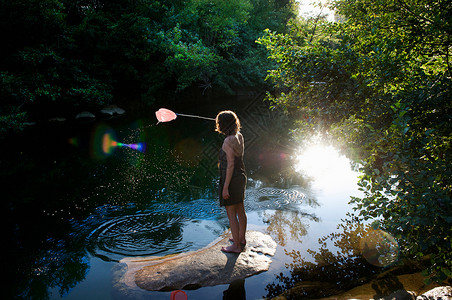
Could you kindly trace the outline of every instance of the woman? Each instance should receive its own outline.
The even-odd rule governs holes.
[[[232,253],[240,253],[246,244],[245,236],[247,224],[247,218],[244,207],[245,188],[247,179],[243,161],[244,149],[244,139],[240,131],[240,121],[234,112],[230,111],[221,111],[216,118],[216,131],[226,136],[219,154],[220,180],[219,193],[220,205],[225,206],[232,235],[232,240],[233,244],[228,247],[223,247],[221,251]]]

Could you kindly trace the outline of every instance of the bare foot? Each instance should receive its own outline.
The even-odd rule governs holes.
[[[222,247],[221,251],[228,253],[238,253],[242,252],[242,249],[241,248],[237,248],[234,243],[233,245],[231,245],[227,247]]]

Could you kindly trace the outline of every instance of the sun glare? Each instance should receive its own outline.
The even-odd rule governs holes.
[[[335,16],[334,11],[330,10],[327,6],[327,1],[325,0],[297,0],[296,2],[298,3],[299,15],[305,18],[316,18],[320,14],[324,15],[326,17],[328,21],[333,22],[334,22],[335,18]],[[321,4],[323,8],[320,7]]]
[[[303,149],[297,157],[297,162],[295,166],[296,171],[301,173],[313,179],[313,185],[322,189],[333,188],[342,185],[351,181],[357,181],[357,173],[352,170],[348,159],[331,146],[327,146],[320,144],[316,144]]]

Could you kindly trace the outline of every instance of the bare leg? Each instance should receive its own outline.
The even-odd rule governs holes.
[[[247,217],[245,211],[244,204],[242,203],[238,204],[237,205],[237,213],[239,225],[239,239],[240,243],[245,244],[246,244],[246,237],[245,237],[247,226]]]
[[[228,217],[232,235],[232,239],[231,240],[234,244],[229,247],[222,249],[227,252],[241,252],[242,248],[241,244],[246,244],[246,239],[245,237],[247,225],[247,218],[244,207],[243,203],[239,203],[231,206],[226,206],[226,209]]]
[[[241,249],[239,232],[240,228],[238,216],[237,205],[231,205],[225,207],[227,212],[230,227],[234,243],[234,244],[228,247],[224,248],[222,248],[222,251],[240,253],[242,249]]]

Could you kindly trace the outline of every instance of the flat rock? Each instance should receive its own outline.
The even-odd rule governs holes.
[[[452,287],[450,286],[440,286],[442,287],[437,287],[426,292],[420,296],[417,297],[418,300],[431,299],[435,299],[452,300]]]
[[[123,115],[125,112],[125,110],[115,105],[111,105],[104,107],[101,111],[102,114],[110,116],[119,115]]]
[[[87,111],[84,111],[82,112],[78,114],[77,114],[75,118],[78,119],[94,119],[95,117],[96,116],[92,113]]]
[[[32,127],[37,125],[37,123],[35,122],[24,122],[23,125],[25,127]]]
[[[203,249],[171,256],[144,258],[124,258],[120,262],[127,265],[127,270],[121,279],[123,285],[131,287],[135,286],[148,290],[162,290],[191,289],[222,284],[228,284],[238,279],[242,279],[268,270],[271,263],[271,257],[276,253],[276,242],[268,235],[255,231],[247,231],[246,236],[247,244],[243,252],[239,254],[221,252],[221,248],[232,244],[229,240],[230,235],[224,235]]]
[[[48,122],[52,124],[57,124],[61,123],[66,122],[67,119],[64,117],[55,117],[48,120]]]

